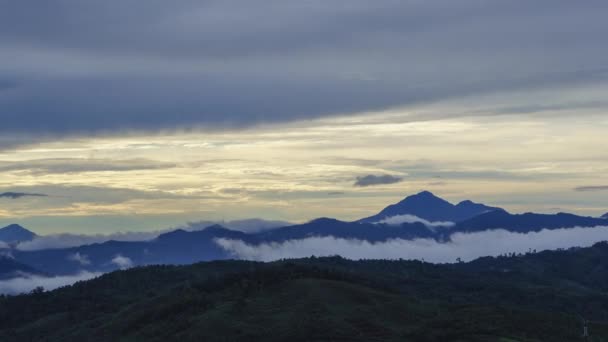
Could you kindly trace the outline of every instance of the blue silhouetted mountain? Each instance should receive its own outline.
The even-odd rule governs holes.
[[[0,241],[7,243],[17,243],[25,241],[29,241],[36,237],[36,234],[32,232],[17,224],[12,224],[0,229]]]
[[[475,217],[465,221],[461,222],[455,227],[450,230],[451,233],[460,232],[476,232],[494,229],[504,229],[509,231],[525,233],[547,229],[571,228],[576,227],[592,227],[606,225],[606,219],[579,216],[567,213],[549,214],[526,213],[524,214],[511,214],[503,210],[496,210]]]
[[[368,223],[346,222],[328,218],[320,218],[304,224],[290,226],[267,231],[256,234],[251,237],[250,241],[255,243],[274,242],[280,242],[288,240],[293,240],[311,237],[329,237],[364,240],[374,242],[397,238],[405,239],[422,238],[432,238],[435,234],[422,223],[415,223],[398,225],[374,224]]]
[[[607,213],[603,215],[602,214],[601,218],[606,219],[608,219],[608,213]]]
[[[454,205],[446,200],[442,199],[427,191],[424,191],[408,197],[396,204],[390,205],[377,214],[373,216],[362,219],[358,222],[368,223],[372,223],[381,221],[387,218],[399,215],[413,215],[429,221],[444,221],[459,222],[487,212],[496,210],[501,208],[492,207],[466,200]]]
[[[380,224],[365,224],[322,218],[304,224],[285,227],[263,232],[247,234],[243,232],[230,230],[217,225],[211,226],[199,231],[188,231],[180,229],[163,234],[150,241],[128,242],[113,241],[69,248],[32,251],[12,251],[16,259],[24,263],[53,274],[72,274],[85,270],[93,272],[105,272],[117,269],[121,266],[112,260],[118,256],[128,258],[132,265],[173,264],[188,264],[200,261],[226,259],[234,257],[214,241],[218,239],[240,240],[250,244],[281,242],[312,237],[330,237],[376,241],[383,241],[394,238],[411,239],[420,237],[433,238],[436,234],[421,223],[406,224],[395,226]]]
[[[303,224],[293,225],[255,233],[247,233],[231,230],[217,224],[198,231],[188,231],[179,229],[160,235],[155,239],[150,241],[127,242],[113,241],[69,248],[32,251],[11,250],[11,252],[17,261],[42,271],[54,274],[73,274],[84,270],[96,272],[105,272],[117,269],[127,264],[134,265],[169,264],[188,264],[200,261],[234,258],[235,257],[216,243],[216,239],[240,240],[248,244],[276,243],[313,237],[329,237],[377,242],[393,239],[404,239],[427,238],[442,241],[459,232],[476,232],[495,229],[505,229],[509,231],[525,233],[545,229],[580,227],[593,227],[607,224],[607,219],[586,217],[563,213],[552,215],[536,214],[530,213],[514,215],[501,209],[466,201],[454,205],[427,192],[421,192],[387,208],[374,217],[355,222],[346,222],[329,218],[320,218]],[[454,221],[458,222],[455,226],[438,229],[432,229],[419,222],[396,225],[367,223],[377,222],[387,217],[406,214],[413,215],[429,221]]]
[[[231,257],[214,240],[220,238],[238,240],[248,240],[248,234],[238,231],[230,230],[218,225],[213,225],[202,230],[196,231],[192,231],[178,230],[161,235],[156,239],[150,242],[148,248],[149,254],[142,260],[146,263],[150,263],[187,264],[203,260],[223,259]]]
[[[31,275],[45,275],[44,273],[35,269],[34,268],[19,262],[12,258],[5,256],[0,256],[0,279],[6,279],[13,278],[17,276],[24,276],[24,274]]]
[[[113,260],[118,256],[126,258],[134,265],[167,264],[188,264],[204,260],[213,260],[230,258],[229,254],[213,241],[217,238],[247,240],[248,235],[242,232],[229,230],[217,225],[198,231],[187,231],[180,229],[163,234],[150,241],[110,241],[77,247],[31,251],[12,250],[15,259],[41,270],[54,274],[73,274],[81,271],[104,272],[120,269],[120,264]]]

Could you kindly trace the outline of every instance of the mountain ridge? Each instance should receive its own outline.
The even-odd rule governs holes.
[[[474,202],[470,200],[464,200],[455,205],[435,195],[429,191],[423,191],[416,194],[408,196],[397,203],[388,206],[381,210],[378,214],[358,220],[357,222],[368,223],[374,223],[394,216],[403,215],[412,215],[430,221],[447,221],[456,223],[486,212],[500,209],[502,208],[488,206],[484,204]]]
[[[14,249],[10,251],[18,261],[37,269],[54,274],[67,275],[83,270],[94,272],[109,272],[122,266],[115,261],[116,258],[127,260],[133,265],[170,264],[187,264],[199,261],[229,259],[235,257],[216,243],[217,239],[236,240],[252,246],[269,245],[311,238],[331,237],[338,239],[367,241],[371,243],[384,242],[394,239],[410,240],[417,239],[426,239],[441,242],[449,241],[452,235],[458,233],[473,233],[489,230],[502,229],[512,232],[525,233],[564,228],[608,226],[608,220],[564,213],[552,214],[512,214],[500,208],[492,207],[466,200],[454,205],[428,192],[422,192],[408,197],[398,203],[409,205],[418,203],[426,210],[434,210],[427,203],[437,203],[440,208],[459,208],[465,212],[481,212],[480,214],[454,224],[437,229],[428,222],[378,223],[371,223],[364,220],[349,222],[325,217],[314,219],[309,222],[255,232],[246,232],[228,229],[218,224],[214,224],[199,230],[178,229],[161,234],[153,240],[145,241],[110,241],[66,248],[25,251]]]
[[[17,261],[13,258],[4,254],[3,256],[0,256],[0,280],[10,279],[16,277],[27,275],[37,275],[46,276],[47,274],[34,268],[30,266]]]
[[[514,232],[524,233],[535,232],[544,229],[555,229],[579,227],[587,227],[608,226],[608,222],[604,219],[574,215],[568,213],[546,214],[531,213],[515,214],[511,214],[504,210],[495,210],[495,211],[484,213],[457,224],[451,233],[460,232],[476,232],[495,229],[503,229]]]

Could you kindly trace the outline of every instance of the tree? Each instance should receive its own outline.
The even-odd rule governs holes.
[[[30,294],[36,295],[38,294],[42,294],[44,292],[44,288],[42,286],[39,286],[35,287],[35,288],[31,290]]]

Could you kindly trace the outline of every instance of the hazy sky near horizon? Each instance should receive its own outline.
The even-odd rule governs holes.
[[[454,202],[470,199],[518,212],[569,212],[598,216],[608,211],[608,47],[608,4],[603,1],[357,1],[186,1],[57,1],[0,1],[0,224],[19,222],[40,233],[62,232],[95,233],[134,230],[156,230],[193,221],[257,217],[300,222],[320,216],[353,219],[368,216],[412,193],[425,189]]]

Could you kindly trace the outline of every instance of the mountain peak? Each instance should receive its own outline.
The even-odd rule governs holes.
[[[458,222],[486,212],[495,210],[500,208],[491,207],[468,200],[464,200],[457,205],[455,205],[435,195],[429,191],[423,191],[409,196],[397,203],[389,206],[382,210],[379,214],[358,221],[363,222],[371,223],[380,221],[389,217],[400,215],[413,215],[426,220],[433,221],[443,221]]]
[[[602,214],[601,218],[608,219],[608,213],[607,213],[603,215]]]
[[[186,235],[189,233],[185,230],[180,228],[173,230],[159,235],[156,239],[157,240],[165,240],[170,238],[174,238],[180,236]]]
[[[319,217],[321,218],[317,218],[310,221],[309,224],[329,224],[337,222],[340,222],[336,219],[324,217]]]
[[[15,243],[31,240],[38,235],[32,232],[18,224],[12,224],[0,229],[0,241],[8,243]]]
[[[218,224],[214,224],[203,229],[201,231],[209,233],[231,231],[231,230],[223,226]]]
[[[428,191],[425,190],[413,195],[407,196],[396,205],[408,204],[408,203],[412,204],[416,203],[418,205],[434,205],[432,206],[440,205],[444,206],[452,204]]]
[[[11,224],[1,229],[4,230],[28,230],[21,225],[13,223],[15,224]]]
[[[460,202],[456,205],[459,206],[466,206],[475,205],[476,203],[470,200],[464,200]]]
[[[412,195],[406,197],[403,201],[410,199],[440,199],[440,198],[432,193],[432,192],[424,190],[416,194]]]

